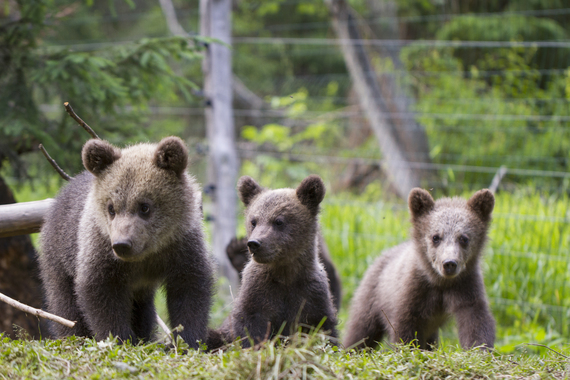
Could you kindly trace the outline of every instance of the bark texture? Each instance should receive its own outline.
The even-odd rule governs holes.
[[[42,308],[41,286],[38,275],[36,253],[29,235],[21,235],[12,237],[0,238],[0,292],[25,304],[37,308]],[[44,322],[35,316],[27,314],[4,303],[0,303],[0,332],[4,332],[13,339],[17,338],[17,328],[14,330],[14,325],[21,327],[33,338],[39,338],[42,331],[46,331],[43,327]],[[15,203],[14,195],[0,176],[0,204],[6,204]]]

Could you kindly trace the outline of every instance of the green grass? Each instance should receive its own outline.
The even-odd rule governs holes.
[[[36,341],[4,339],[0,348],[0,378],[103,378],[124,377],[189,378],[274,378],[283,377],[332,378],[414,378],[477,377],[508,377],[559,378],[567,376],[567,359],[554,352],[524,344],[529,343],[547,344],[568,357],[570,348],[566,345],[570,337],[570,259],[567,254],[570,243],[570,222],[569,199],[566,195],[548,196],[529,190],[512,193],[500,192],[496,197],[496,206],[483,266],[486,288],[497,323],[496,352],[492,355],[458,349],[456,326],[452,321],[442,330],[440,348],[434,352],[426,352],[403,346],[385,347],[374,353],[350,353],[325,345],[321,337],[297,337],[284,347],[270,342],[257,351],[239,349],[235,345],[224,353],[208,354],[190,351],[186,356],[156,343],[137,346],[98,343],[89,339],[70,338],[61,341],[47,340]],[[379,196],[373,191],[361,196],[342,194],[329,194],[323,203],[321,222],[326,240],[343,282],[343,301],[339,316],[339,331],[343,332],[352,296],[366,270],[381,251],[408,239],[411,226],[406,205],[403,201],[375,201]],[[18,201],[36,200],[54,195],[60,183],[50,183],[48,188],[24,186],[15,189]],[[216,297],[211,315],[211,326],[218,326],[231,309],[231,298],[221,290]],[[167,318],[163,295],[157,294],[157,308],[163,318]],[[219,289],[228,288],[221,279]]]
[[[486,289],[498,327],[497,336],[497,347],[504,352],[511,352],[517,344],[528,342],[555,344],[568,342],[570,334],[570,260],[568,253],[570,242],[570,216],[568,196],[544,196],[536,192],[521,192],[513,194],[502,192],[497,195],[489,242],[484,256],[483,267]],[[341,331],[347,318],[351,298],[366,270],[382,250],[395,245],[408,239],[411,226],[405,203],[367,202],[339,197],[326,199],[321,215],[321,221],[326,240],[343,281],[343,302],[339,317]],[[454,342],[457,336],[452,323],[442,333]]]
[[[73,337],[62,340],[46,340],[36,341],[0,339],[0,379],[58,378],[97,379],[103,378],[214,379],[351,379],[391,379],[498,378],[556,379],[568,377],[568,361],[562,356],[570,353],[568,348],[561,353],[549,351],[540,356],[527,354],[525,346],[512,355],[488,354],[477,349],[465,351],[453,346],[444,346],[432,352],[399,345],[389,347],[384,346],[378,351],[356,353],[328,345],[322,335],[295,335],[284,344],[275,341],[267,342],[256,350],[239,348],[236,344],[224,352],[210,354],[191,350],[187,352],[167,348],[161,344],[155,343],[133,346],[129,344],[119,345],[112,339],[100,342],[94,340]]]

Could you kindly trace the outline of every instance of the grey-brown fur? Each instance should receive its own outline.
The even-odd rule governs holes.
[[[329,288],[333,299],[333,303],[337,311],[339,310],[342,298],[342,288],[340,278],[329,253],[328,248],[320,230],[319,232],[318,257],[322,264],[327,275],[329,283]],[[226,252],[231,263],[238,273],[240,280],[241,280],[243,271],[251,256],[247,246],[248,240],[246,236],[242,238],[233,238],[226,248]]]
[[[468,201],[460,198],[445,198],[435,201],[427,191],[415,188],[411,191],[408,202],[413,224],[413,239],[384,252],[367,271],[353,298],[344,346],[375,347],[386,334],[392,342],[410,342],[416,339],[420,347],[427,349],[438,342],[438,330],[452,313],[456,319],[460,343],[464,349],[484,344],[488,348],[493,347],[495,338],[495,322],[488,306],[479,260],[485,244],[494,204],[493,194],[488,190],[477,191]]]
[[[282,335],[290,335],[296,323],[310,327],[317,327],[325,317],[326,319],[321,329],[336,338],[336,316],[329,289],[327,275],[318,258],[319,230],[318,219],[319,205],[325,194],[324,184],[318,176],[309,176],[295,189],[265,190],[249,177],[241,177],[238,183],[239,195],[246,207],[245,218],[249,247],[252,257],[244,269],[241,289],[230,316],[226,320],[219,331],[224,341],[232,341],[238,337],[250,337],[256,343],[275,335],[284,324]],[[210,340],[209,348],[215,348],[220,343]],[[244,341],[244,345],[248,346],[250,341]]]
[[[198,347],[197,340],[205,341],[213,284],[213,268],[205,244],[200,208],[200,190],[194,179],[185,172],[189,153],[180,138],[169,137],[156,144],[139,144],[121,150],[102,140],[89,140],[82,150],[83,163],[87,170],[77,176],[61,191],[45,219],[40,239],[42,250],[40,264],[49,312],[77,322],[73,330],[55,323],[51,327],[53,335],[58,338],[71,335],[94,336],[98,339],[105,339],[110,333],[122,340],[149,340],[156,321],[154,297],[157,288],[164,283],[171,325],[185,327],[180,335],[193,349]]]

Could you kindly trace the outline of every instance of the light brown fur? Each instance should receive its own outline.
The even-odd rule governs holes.
[[[467,201],[460,198],[444,198],[435,202],[427,190],[413,189],[408,198],[413,227],[413,240],[385,251],[368,270],[353,299],[344,346],[375,347],[385,334],[391,341],[408,343],[416,339],[419,346],[427,349],[437,343],[439,329],[452,314],[456,317],[460,343],[465,348],[480,345],[493,348],[495,337],[495,323],[488,306],[479,260],[485,244],[494,200],[492,193],[482,189]]]

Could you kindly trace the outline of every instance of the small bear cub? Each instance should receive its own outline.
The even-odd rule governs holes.
[[[323,237],[321,233],[319,233],[318,252],[318,256],[326,272],[329,283],[329,288],[333,299],[333,303],[337,311],[339,310],[342,298],[342,287],[339,275],[335,267]],[[248,241],[247,237],[240,238],[234,237],[226,247],[226,253],[232,265],[237,272],[241,282],[244,268],[251,258],[251,256],[247,245]]]
[[[56,324],[51,325],[52,334],[57,338],[73,335],[95,337],[100,340],[112,335],[123,341],[150,340],[156,321],[154,298],[156,289],[164,283],[170,320],[173,326],[182,325],[185,329],[178,334],[193,348],[198,348],[198,340],[205,341],[213,286],[213,268],[206,247],[200,211],[200,189],[194,179],[187,173],[188,151],[183,141],[175,137],[167,137],[158,144],[139,144],[123,149],[118,149],[106,141],[94,139],[87,142],[82,151],[82,158],[86,171],[76,176],[59,194],[45,218],[41,236],[40,269],[46,295],[47,307],[50,312],[76,322],[72,329]]]
[[[451,314],[455,314],[461,347],[465,349],[481,345],[492,349],[495,338],[495,323],[488,304],[479,262],[486,240],[495,200],[491,191],[485,189],[477,192],[467,201],[460,198],[442,198],[436,202],[426,190],[415,188],[410,193],[408,203],[411,216],[413,239],[385,251],[367,271],[353,299],[344,347],[376,347],[386,333],[392,343],[415,341],[423,349],[429,349],[438,343],[438,330]]]
[[[246,207],[245,220],[248,240],[247,245],[252,257],[243,270],[242,285],[231,314],[222,325],[216,338],[226,342],[233,341],[238,337],[251,338],[255,344],[274,336],[283,328],[281,335],[287,336],[295,332],[296,324],[305,327],[307,331],[312,327],[318,327],[324,319],[322,330],[336,338],[336,315],[331,296],[327,275],[318,257],[320,235],[318,222],[319,206],[325,195],[325,186],[320,177],[313,175],[304,179],[297,189],[286,189],[266,190],[248,176],[241,177],[237,184],[240,198]],[[209,348],[216,349],[220,342],[210,341]],[[250,342],[246,339],[241,345],[249,346]],[[211,338],[216,334],[209,334]]]

